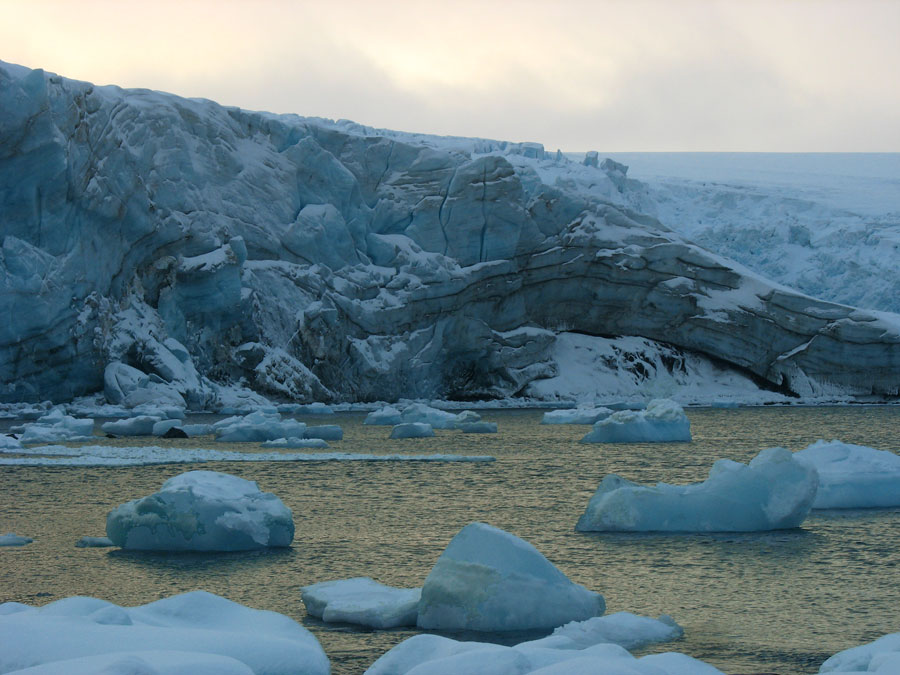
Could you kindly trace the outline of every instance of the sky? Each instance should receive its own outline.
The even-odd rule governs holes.
[[[377,0],[153,0],[0,0],[0,59],[100,84],[150,88],[256,110],[353,120],[370,126],[416,132],[539,142],[549,150],[658,151],[900,152],[900,0]]]

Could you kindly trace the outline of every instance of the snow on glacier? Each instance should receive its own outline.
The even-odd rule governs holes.
[[[308,614],[330,623],[350,623],[380,629],[416,625],[421,588],[394,588],[379,583],[367,577],[315,583],[301,588],[301,598]]]
[[[602,418],[593,424],[593,429],[581,439],[581,443],[636,443],[659,442],[691,442],[690,423],[681,406],[669,399],[654,399],[648,403],[646,409],[638,411],[622,410]]]
[[[809,513],[816,495],[818,479],[815,469],[795,459],[791,452],[783,448],[771,448],[761,451],[748,465],[722,458],[712,465],[707,481],[683,486],[659,483],[655,486],[642,486],[614,474],[606,475],[576,525],[578,531],[685,532],[739,532],[773,530],[798,527]]]
[[[11,601],[0,606],[0,671],[7,672],[38,666],[45,667],[39,673],[58,675],[83,672],[200,673],[266,673],[270,675],[325,675],[331,670],[328,658],[311,633],[289,617],[270,611],[253,609],[203,591],[193,591],[132,608],[122,607],[100,599],[85,597],[68,597],[37,608]]]
[[[842,442],[837,440],[828,441],[820,440],[806,448],[793,454],[795,459],[815,469],[820,479],[813,509],[891,507],[900,506],[900,456],[892,452]]]
[[[256,482],[219,472],[199,470],[184,473],[168,479],[157,493],[122,504],[107,515],[107,536],[119,547],[135,550],[200,551],[236,551],[289,546],[294,536],[294,525],[291,511],[277,496],[260,490]]]
[[[605,607],[603,596],[571,581],[532,545],[516,536],[492,526],[476,522],[466,526],[452,539],[424,581],[416,625],[420,628],[442,630],[467,630],[495,632],[554,628],[570,621],[586,619],[603,614]]]

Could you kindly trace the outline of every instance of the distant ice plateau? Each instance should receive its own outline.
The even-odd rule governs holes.
[[[546,400],[673,397],[681,402],[882,399],[900,395],[900,316],[893,314],[897,282],[895,228],[888,216],[843,238],[810,229],[815,219],[784,226],[785,195],[734,198],[649,185],[628,177],[625,165],[589,153],[579,162],[536,144],[427,136],[373,129],[350,122],[252,112],[151,91],[102,87],[0,62],[0,315],[0,402],[59,400],[103,392],[109,404],[131,408],[150,403],[205,409],[229,407],[237,400],[260,404],[265,396],[296,401],[394,401],[400,398],[493,399],[520,396]],[[845,301],[837,287],[870,285],[874,292],[850,298],[873,308],[859,309],[803,295],[710,249],[756,263],[738,252],[773,241],[784,259],[756,268],[806,290]],[[830,284],[800,281],[792,259],[808,271],[821,263],[822,279],[840,279],[832,266],[849,248],[873,253],[861,266],[869,269]],[[687,227],[683,214],[711,210],[714,230]],[[770,222],[777,237],[761,237],[762,221]],[[811,253],[821,242],[842,255]],[[828,220],[825,202],[811,211]],[[828,226],[840,231],[842,215]]]

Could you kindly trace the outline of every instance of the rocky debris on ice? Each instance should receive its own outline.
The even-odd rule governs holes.
[[[481,422],[458,422],[455,428],[465,433],[483,434],[498,433],[498,427],[497,423],[480,421]]]
[[[604,614],[605,602],[601,595],[572,582],[529,543],[507,532],[483,523],[471,523],[462,529],[450,542],[425,580],[419,605],[417,624],[420,628],[442,630],[467,630],[491,632],[550,629],[574,620],[581,620]]]
[[[382,629],[416,625],[421,588],[394,588],[379,583],[367,577],[323,582],[305,586],[301,590],[301,598],[308,614],[330,623],[348,623]]]
[[[208,462],[343,462],[447,462],[478,463],[495,461],[494,457],[487,455],[462,455],[437,453],[427,454],[378,454],[333,452],[329,453],[239,452],[196,448],[180,448],[149,446],[126,447],[108,446],[84,446],[76,448],[65,446],[38,446],[33,448],[11,449],[0,448],[0,466],[137,466],[161,464],[188,464]],[[25,455],[14,457],[3,457],[4,454]]]
[[[93,439],[94,419],[81,419],[66,415],[62,408],[57,406],[32,423],[12,427],[11,430],[16,433],[20,433],[19,442],[25,444],[87,441]]]
[[[869,447],[844,443],[838,440],[826,441],[821,440],[794,454],[795,459],[815,469],[819,478],[819,486],[813,505],[814,509],[870,508],[900,506],[900,456],[892,452],[879,450]]]
[[[654,399],[648,403],[645,410],[638,411],[624,410],[616,412],[594,423],[592,431],[582,438],[581,443],[636,443],[659,442],[691,442],[690,423],[681,406],[672,400],[664,399]]]
[[[426,438],[436,436],[431,424],[416,422],[410,422],[408,423],[400,423],[394,426],[391,431],[390,439]]]
[[[576,526],[579,531],[745,532],[792,528],[799,526],[811,509],[818,485],[818,477],[814,469],[796,460],[791,452],[783,448],[772,448],[761,451],[748,465],[721,458],[713,464],[706,482],[680,486],[660,483],[655,486],[641,486],[611,473],[603,479]]]
[[[295,533],[291,511],[275,495],[261,491],[256,483],[232,475],[211,471],[190,471],[166,480],[159,492],[122,504],[107,515],[107,535],[119,547],[136,550],[213,551],[236,551],[289,546]]]
[[[0,535],[0,546],[4,547],[23,546],[33,542],[33,539],[28,537],[14,534],[12,532]]]
[[[819,673],[881,673],[885,675],[893,675],[900,672],[900,632],[885,635],[871,642],[846,649],[828,658],[820,667]]]
[[[104,547],[111,547],[115,546],[111,539],[107,537],[83,536],[76,542],[75,546],[79,548]]]
[[[34,672],[43,675],[68,675],[84,673],[176,673],[184,675],[223,673],[238,675],[328,675],[330,665],[325,653],[311,633],[289,617],[274,612],[252,609],[203,591],[194,591],[135,607],[121,607],[99,599],[84,597],[70,597],[38,607],[12,602],[0,605],[0,672],[15,672],[21,669],[42,667]]]
[[[616,644],[602,643],[584,649],[544,647],[527,642],[511,647],[488,643],[455,640],[437,635],[424,634],[408,638],[382,656],[366,671],[366,675],[449,675],[459,673],[478,673],[482,675],[580,675],[586,673],[600,673],[612,675],[723,675],[722,671],[697,659],[675,652],[656,654],[635,658],[624,648]]]
[[[560,424],[579,424],[592,425],[596,422],[613,414],[613,410],[606,407],[580,407],[572,409],[561,409],[548,411],[543,414],[541,424],[547,425]]]

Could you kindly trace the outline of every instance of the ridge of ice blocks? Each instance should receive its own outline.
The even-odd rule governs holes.
[[[541,424],[549,425],[556,424],[582,424],[591,425],[613,414],[613,410],[606,407],[584,407],[586,408],[563,409],[545,412],[542,418]]]
[[[892,507],[900,505],[900,457],[892,452],[879,450],[870,447],[843,443],[837,440],[829,441],[821,440],[794,454],[795,459],[815,469],[819,477],[819,486],[813,505],[814,509]]]
[[[642,411],[622,410],[614,413],[594,423],[593,428],[580,442],[584,443],[623,443],[664,442],[688,442],[692,441],[689,421],[680,405],[670,399],[653,399]]]
[[[572,582],[529,543],[503,530],[476,521],[464,527],[450,542],[425,580],[419,605],[417,624],[420,628],[443,630],[467,630],[497,632],[554,628],[570,621],[586,619],[603,614],[606,603],[601,595]]]
[[[340,622],[356,624],[381,629],[416,625],[419,601],[421,594],[421,588],[395,588],[381,584],[367,577],[321,582],[301,588],[301,598],[309,615],[320,618],[326,622]]]
[[[12,431],[21,431],[19,442],[24,444],[70,442],[75,441],[86,441],[93,438],[94,420],[89,418],[80,419],[65,414],[61,408],[57,407],[30,424],[14,427]]]
[[[226,418],[211,425],[217,441],[226,442],[260,442],[274,440],[281,438],[303,438],[307,427],[305,423],[290,419],[282,420],[280,414],[261,411],[256,411],[245,416],[235,416]]]
[[[818,478],[814,469],[796,460],[791,452],[783,448],[770,448],[760,452],[748,465],[722,458],[712,465],[707,481],[682,486],[659,483],[655,486],[642,486],[610,473],[603,479],[576,526],[578,531],[620,531],[729,532],[760,531],[798,527],[810,510],[817,491]]]
[[[820,668],[819,673],[881,673],[885,675],[894,675],[900,672],[900,632],[883,636],[871,642],[841,651],[827,659]]]
[[[602,643],[582,649],[570,646],[546,647],[536,642],[526,642],[510,647],[489,643],[458,641],[437,635],[423,634],[406,639],[381,657],[366,671],[366,675],[455,675],[459,673],[477,673],[481,675],[583,675],[589,673],[608,675],[723,675],[721,671],[710,665],[681,653],[671,652],[636,658],[618,644]]]
[[[291,511],[273,494],[260,491],[257,483],[224,473],[200,470],[183,473],[166,481],[159,492],[126,503],[111,511],[107,518],[107,536],[119,547],[137,550],[204,551],[236,551],[289,546],[293,538],[294,528]]]
[[[425,423],[410,422],[412,423],[402,423],[395,425],[392,429],[390,436],[391,439],[424,438],[435,436],[432,425]]]
[[[23,546],[33,542],[33,539],[28,537],[17,535],[12,532],[0,535],[0,547],[4,547]]]
[[[203,591],[194,591],[131,608],[88,597],[69,597],[38,608],[12,602],[0,605],[0,673],[43,665],[42,674],[115,673],[251,673],[273,675],[327,675],[330,667],[326,655],[312,634],[289,617],[274,612],[253,609]],[[132,669],[104,669],[122,662],[132,664]],[[153,670],[140,668],[140,660],[148,660]],[[203,670],[192,670],[194,664],[203,665]]]

